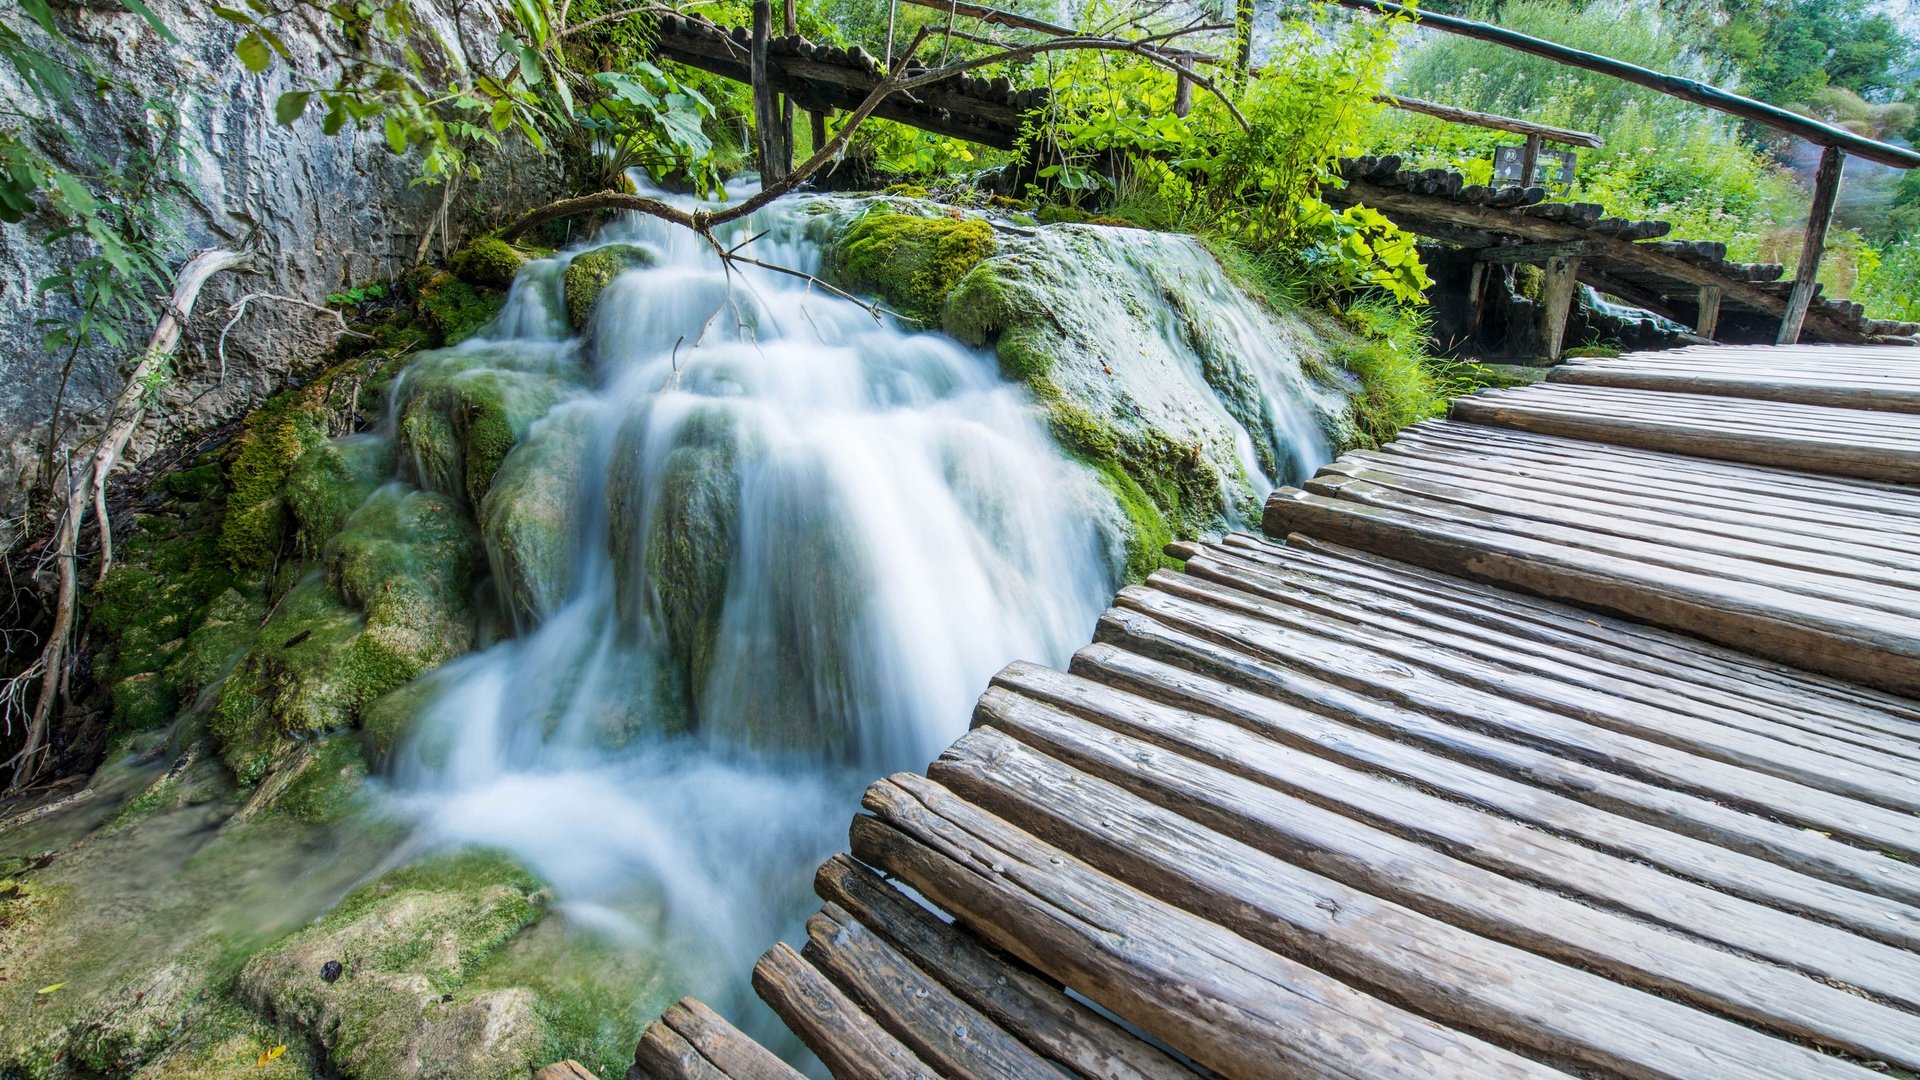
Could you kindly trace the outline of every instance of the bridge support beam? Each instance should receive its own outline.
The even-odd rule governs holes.
[[[1833,213],[1844,165],[1844,151],[1830,145],[1823,153],[1816,177],[1813,199],[1793,288],[1779,330],[1777,345],[1796,344],[1816,289],[1819,266],[1824,253],[1826,235]]]
[[[1715,338],[1722,297],[1722,289],[1703,285],[1699,290],[1697,312],[1694,329],[1697,336],[1711,340]]]
[[[770,0],[756,0],[753,6],[753,24],[750,52],[750,80],[754,96],[755,123],[760,171],[764,184],[782,180],[792,170],[791,125],[787,122],[768,62],[768,45],[772,35],[772,12]]]
[[[1558,362],[1562,356],[1565,332],[1574,299],[1580,265],[1579,256],[1552,256],[1546,261],[1542,289],[1542,349],[1548,363]]]

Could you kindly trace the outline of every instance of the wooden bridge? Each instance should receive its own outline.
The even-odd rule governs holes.
[[[1859,1078],[1920,1073],[1920,701],[1920,627],[1920,372],[1909,349],[1716,347],[1566,364],[1545,384],[1472,396],[1378,451],[1352,453],[1267,503],[1261,535],[1173,546],[1185,567],[1123,590],[1067,672],[1014,663],[979,700],[972,729],[922,774],[898,774],[870,787],[847,854],[822,867],[805,947],[775,946],[754,970],[757,990],[838,1077],[1663,1077]],[[694,1002],[683,1002],[645,1033],[632,1076],[770,1078],[798,1075]]]

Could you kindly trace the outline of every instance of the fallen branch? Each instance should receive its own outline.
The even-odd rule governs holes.
[[[216,352],[221,381],[224,382],[226,370],[226,357],[224,349],[229,333],[244,315],[247,307],[253,300],[268,300],[300,306],[331,317],[338,325],[338,337],[354,337],[371,340],[373,336],[351,330],[342,312],[337,309],[291,296],[261,292],[244,294],[228,308],[232,315],[223,325],[217,340]]]
[[[100,541],[100,575],[103,579],[112,562],[111,530],[105,502],[106,482],[146,412],[148,382],[171,360],[194,304],[208,279],[218,272],[247,267],[248,256],[227,250],[204,250],[190,258],[177,277],[171,297],[151,339],[109,409],[106,426],[86,468],[69,480],[65,501],[56,527],[57,541],[53,556],[57,564],[58,584],[54,621],[36,665],[41,685],[27,729],[25,746],[7,763],[13,766],[10,788],[18,791],[36,776],[45,763],[48,733],[54,706],[65,693],[66,652],[72,632],[77,599],[79,542],[88,510],[96,512]]]

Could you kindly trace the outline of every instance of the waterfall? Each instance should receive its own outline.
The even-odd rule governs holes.
[[[594,240],[649,252],[607,286],[579,340],[567,330],[561,281],[566,255],[527,266],[487,338],[456,350],[452,361],[510,374],[573,364],[579,389],[561,395],[509,456],[479,513],[499,581],[528,580],[518,634],[439,669],[391,777],[394,801],[417,822],[420,845],[502,848],[553,884],[558,910],[574,922],[663,955],[679,988],[727,1001],[757,954],[804,915],[812,867],[845,844],[845,826],[865,783],[894,769],[918,768],[964,730],[972,702],[996,670],[1016,657],[1063,663],[1086,638],[1115,585],[1111,501],[1085,471],[1055,448],[1022,389],[1001,379],[993,356],[935,333],[910,333],[800,279],[746,267],[727,272],[704,240],[652,218],[612,223]],[[772,263],[810,271],[821,256],[804,234],[806,200],[786,200],[720,238]]]

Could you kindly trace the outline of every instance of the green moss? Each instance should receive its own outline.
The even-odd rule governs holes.
[[[660,475],[659,502],[650,526],[646,550],[647,578],[658,598],[675,669],[688,674],[690,690],[704,686],[718,634],[738,509],[737,437],[730,412],[711,408],[688,419],[679,429],[677,445],[670,451]]]
[[[503,289],[509,287],[525,259],[512,245],[495,237],[485,237],[473,241],[456,251],[449,261],[449,267],[454,274],[466,281],[476,285]]]
[[[361,792],[368,773],[367,763],[359,740],[347,735],[337,735],[306,744],[292,779],[272,800],[272,812],[308,822],[329,822],[343,816]]]
[[[271,1024],[241,1005],[225,1003],[196,1018],[182,1034],[180,1041],[156,1061],[137,1074],[137,1080],[304,1080],[323,1073],[306,1041]],[[261,1058],[278,1048],[282,1051],[262,1065]]]
[[[1564,350],[1563,357],[1568,359],[1583,358],[1608,358],[1620,356],[1623,350],[1614,346],[1600,345],[1588,345]]]
[[[564,294],[569,320],[576,331],[584,329],[601,294],[614,278],[627,269],[654,265],[656,261],[655,253],[643,247],[627,244],[611,244],[591,250],[574,257],[569,263],[564,274]]]
[[[504,304],[505,294],[501,289],[472,285],[448,272],[435,273],[418,287],[417,304],[422,318],[445,346],[454,345],[470,337],[491,322]]]
[[[391,440],[376,436],[363,436],[353,439],[328,441],[305,451],[295,463],[286,482],[285,499],[296,520],[302,553],[312,557],[341,530],[348,518],[393,472],[395,464]]]
[[[498,471],[480,512],[481,527],[495,559],[496,588],[521,625],[533,625],[561,604],[571,581],[580,490],[594,432],[592,413],[562,408],[531,428],[527,439]]]
[[[331,1066],[348,1076],[524,1076],[536,1065],[549,1037],[527,989],[468,986],[472,974],[484,960],[542,917],[546,901],[539,882],[513,863],[489,854],[475,852],[429,860],[398,869],[353,892],[315,925],[248,961],[234,984],[239,997],[266,1015],[325,1044]],[[342,965],[340,978],[328,983],[319,976],[328,960]]]
[[[929,189],[921,185],[901,183],[888,186],[883,190],[883,194],[900,197],[918,199],[928,199],[930,195]]]
[[[546,369],[516,370],[516,358],[507,351],[442,355],[422,364],[410,379],[400,417],[400,445],[424,486],[454,497],[470,508],[481,505],[503,462],[533,422],[552,408],[569,390],[559,373]]]
[[[990,224],[978,218],[920,217],[877,209],[858,218],[827,251],[832,273],[852,290],[878,295],[902,314],[927,326],[937,326],[948,297],[977,264],[994,254],[997,244]]]
[[[208,604],[199,623],[172,662],[169,673],[182,694],[195,694],[220,679],[252,643],[266,612],[265,600],[258,594],[229,587]]]
[[[1092,217],[1078,208],[1056,204],[1048,204],[1040,207],[1035,214],[1037,221],[1043,225],[1066,223],[1088,223]]]

